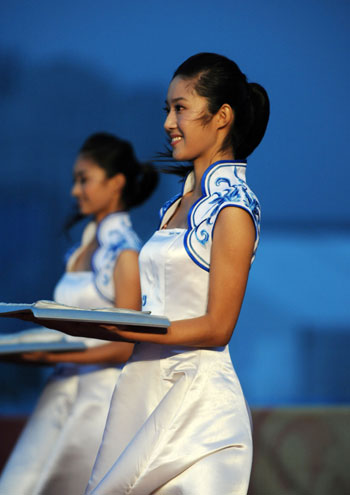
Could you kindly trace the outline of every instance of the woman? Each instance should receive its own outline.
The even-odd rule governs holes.
[[[167,335],[139,334],[112,326],[107,327],[112,333],[137,342],[132,357],[124,367],[113,395],[102,443],[86,493],[90,495],[133,494],[244,495],[248,490],[252,453],[250,414],[229,356],[228,345],[239,315],[249,271],[258,244],[260,217],[260,207],[257,199],[245,182],[246,158],[260,142],[265,132],[269,115],[269,101],[265,90],[258,84],[250,83],[234,62],[222,56],[210,53],[201,53],[189,58],[176,71],[170,84],[167,97],[165,128],[172,146],[172,155],[175,160],[191,162],[191,170],[185,181],[182,193],[166,204],[162,211],[161,227],[146,244],[140,254],[140,263],[143,309],[168,316],[171,322]]]
[[[112,393],[121,368],[115,364],[124,362],[132,355],[133,343],[107,343],[93,339],[84,339],[89,349],[83,352],[51,353],[34,353],[23,357],[28,361],[58,364],[4,471],[0,484],[0,494],[43,495],[81,494],[86,487],[102,436]],[[150,164],[142,165],[136,160],[130,144],[110,134],[99,133],[89,137],[82,146],[74,166],[74,182],[72,193],[77,200],[81,216],[91,215],[94,219],[85,228],[80,246],[69,257],[66,271],[55,288],[54,298],[57,302],[83,308],[109,307],[114,306],[139,310],[141,302],[138,262],[139,240],[132,228],[128,212],[130,208],[141,203],[150,195],[157,183],[157,174]]]

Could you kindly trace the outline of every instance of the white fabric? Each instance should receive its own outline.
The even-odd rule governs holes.
[[[120,373],[120,367],[110,367],[83,365],[63,364],[57,366],[21,436],[3,472],[0,482],[0,495],[79,495],[83,493],[90,475],[102,437],[113,389]],[[113,306],[112,302],[105,299],[96,287],[95,280],[95,272],[66,272],[57,285],[55,292],[55,301],[84,308]],[[121,219],[125,220],[125,215],[114,214],[108,217],[109,230],[121,232]],[[90,242],[96,230],[90,223],[85,233],[85,243]],[[100,345],[105,342],[92,339],[83,339],[89,344]],[[113,266],[109,260],[109,274],[112,278]],[[128,237],[130,233],[130,223],[122,222],[127,225]]]
[[[223,348],[198,349],[141,343],[136,346],[133,356],[123,369],[114,392],[101,447],[85,495],[179,495],[243,495],[247,493],[251,466],[252,450],[250,415],[238,380],[232,365],[227,345]],[[208,293],[209,273],[193,261],[184,246],[186,230],[182,229],[158,230],[143,248],[140,254],[141,282],[145,309],[155,314],[165,314],[171,321],[200,316],[206,313]]]
[[[68,304],[76,306],[83,305],[83,307],[92,307],[97,304],[96,307],[109,306],[114,303],[114,295],[113,272],[116,261],[123,250],[132,250],[139,251],[141,246],[140,240],[132,228],[130,217],[127,212],[117,212],[108,215],[102,220],[98,226],[93,222],[89,223],[84,230],[80,247],[73,252],[69,258],[67,264],[67,272],[63,276],[63,287],[59,280],[56,287],[54,296],[55,300],[66,299],[66,279],[74,266],[74,264],[81,252],[96,236],[98,246],[92,257],[91,264],[91,272],[80,272],[82,278],[88,273],[91,280],[86,284],[79,287],[77,291],[73,290],[73,293],[68,294],[69,300]],[[79,283],[76,273],[74,273],[75,280]]]
[[[101,296],[100,292],[96,289],[94,272],[82,271],[84,272],[66,272],[64,273],[56,286],[54,293],[54,300],[60,303],[82,308],[100,308],[111,307],[114,305]],[[71,335],[66,334],[65,339],[72,341],[82,341],[89,347],[95,347],[106,344],[107,341],[90,338],[70,336]]]

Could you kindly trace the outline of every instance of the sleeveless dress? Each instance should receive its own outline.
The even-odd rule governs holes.
[[[0,483],[0,495],[78,495],[83,493],[90,475],[102,437],[111,398],[121,367],[94,365],[78,365],[65,363],[56,366],[52,376],[44,390],[33,414],[29,420],[3,472]],[[88,224],[84,232],[81,246],[73,252],[68,261],[67,270],[71,267],[83,247],[91,241],[96,234],[99,246],[92,258],[92,271],[80,272],[66,272],[59,281],[55,289],[54,298],[59,303],[85,308],[110,307],[114,305],[114,295],[113,272],[116,261],[121,252],[126,249],[139,250],[140,242],[131,225],[129,215],[123,211],[108,216],[98,225],[97,232],[95,222]],[[83,339],[89,347],[106,343],[94,339]],[[78,337],[68,337],[73,340]]]
[[[85,495],[211,495],[246,494],[251,470],[252,446],[250,413],[231,362],[228,347],[199,348],[138,343],[131,359],[123,368],[113,395],[103,439],[90,481]],[[188,229],[165,229],[156,231],[142,249],[140,255],[141,282],[144,309],[156,314],[164,314],[172,321],[205,315],[207,306],[212,233],[218,213],[225,207],[241,207],[250,214],[256,229],[256,249],[259,235],[260,209],[258,201],[245,182],[245,162],[227,161],[215,163],[207,169],[202,179],[202,196],[191,208],[188,218]],[[161,226],[172,216],[180,199],[180,195],[164,205]],[[185,182],[183,194],[193,189],[193,172]]]

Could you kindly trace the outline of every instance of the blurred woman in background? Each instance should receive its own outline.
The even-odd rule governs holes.
[[[84,492],[101,441],[113,390],[121,369],[120,363],[127,361],[133,350],[134,344],[119,342],[113,343],[90,339],[83,339],[88,348],[84,351],[57,353],[34,353],[23,356],[26,361],[57,365],[40,398],[38,403],[5,467],[0,482],[0,493],[4,495],[78,495]],[[138,259],[140,241],[132,227],[128,210],[144,202],[156,187],[158,176],[152,164],[139,164],[129,143],[108,133],[98,133],[89,137],[80,149],[73,171],[74,179],[72,194],[77,201],[81,218],[92,215],[93,220],[85,227],[80,245],[69,256],[65,272],[55,288],[54,297],[55,302],[83,308],[116,307],[141,310],[141,298]]]

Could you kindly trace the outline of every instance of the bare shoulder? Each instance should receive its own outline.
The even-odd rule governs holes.
[[[214,230],[213,237],[214,240],[218,240],[225,243],[231,243],[232,241],[239,240],[250,244],[254,244],[256,235],[254,223],[252,217],[245,209],[238,207],[227,207],[222,209],[217,218]]]

